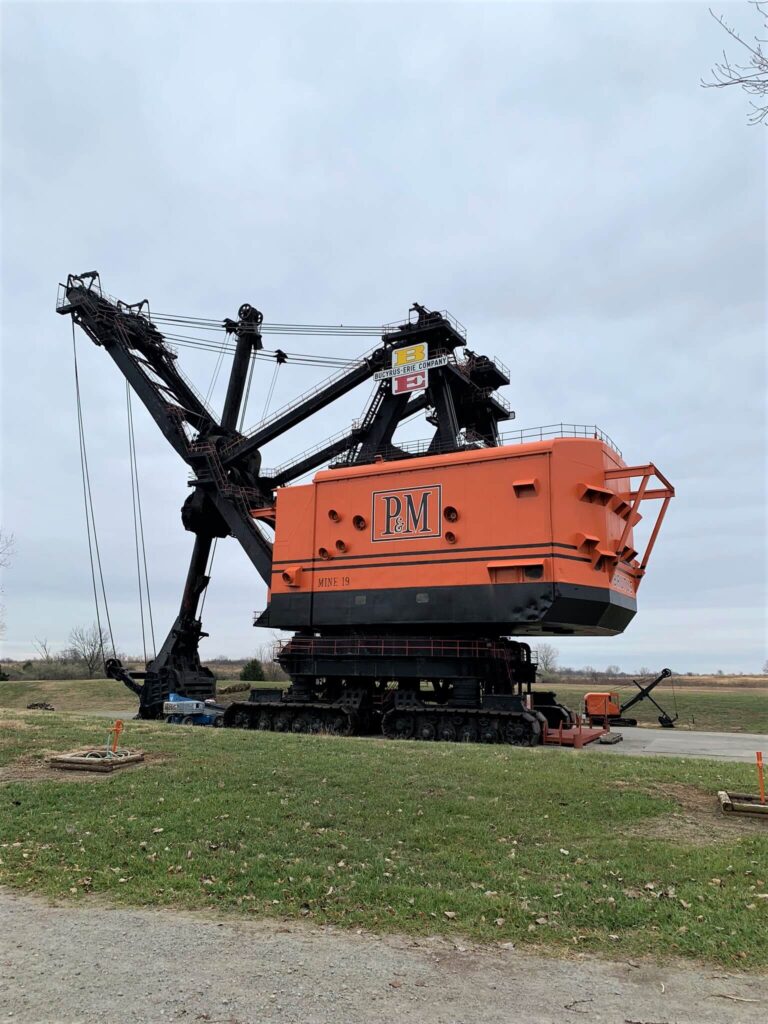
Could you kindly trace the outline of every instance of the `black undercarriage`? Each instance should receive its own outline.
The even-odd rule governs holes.
[[[573,726],[572,712],[557,702],[554,693],[532,691],[537,669],[527,644],[504,639],[452,638],[385,636],[296,636],[283,647],[278,659],[293,680],[288,690],[253,689],[247,702],[234,702],[225,713],[224,726],[283,732],[384,735],[389,738],[496,743],[531,746],[541,742],[543,727]]]

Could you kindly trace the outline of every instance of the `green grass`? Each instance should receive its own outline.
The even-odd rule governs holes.
[[[139,701],[122,683],[104,679],[80,680],[63,680],[0,682],[0,708],[22,709],[32,702],[49,702],[59,711],[79,711],[98,710],[136,713]]]
[[[676,706],[680,717],[675,727],[703,731],[768,733],[768,689],[761,689],[734,691],[726,688],[705,690],[677,689],[673,692],[670,682],[663,682],[653,692],[653,696],[670,715],[674,716]],[[583,697],[586,692],[617,689],[623,704],[637,690],[631,684],[618,687],[595,685],[571,685],[555,681],[540,686],[553,688],[562,702],[580,713],[583,709]],[[628,710],[627,715],[636,718],[640,724],[657,725],[659,712],[647,699]]]
[[[707,826],[668,842],[645,833],[679,808],[662,787],[688,784],[714,800],[718,788],[754,789],[754,772],[750,766],[678,759],[634,759],[560,751],[267,734],[224,730],[171,728],[160,724],[129,722],[124,740],[157,756],[142,767],[107,777],[8,782],[0,785],[0,883],[80,903],[96,897],[123,904],[222,909],[233,913],[288,918],[311,916],[315,922],[417,934],[441,934],[558,950],[586,950],[611,955],[677,955],[755,968],[768,964],[768,901],[757,897],[768,887],[768,829],[703,836]],[[0,712],[0,764],[104,740],[106,724],[82,718]]]
[[[0,709],[25,709],[31,702],[47,702],[53,704],[57,711],[64,712],[113,711],[117,713],[134,715],[138,708],[138,699],[121,682],[105,679],[79,680],[56,680],[0,682]],[[227,703],[236,699],[246,699],[250,688],[282,687],[287,684],[276,682],[239,683],[233,680],[220,680],[222,689],[241,685],[244,689],[222,694],[222,702]]]
[[[678,727],[704,731],[768,733],[768,689],[740,690],[714,688],[697,691],[678,688],[676,692],[677,706],[680,716]],[[24,709],[32,701],[49,701],[60,711],[84,712],[95,710],[134,714],[139,702],[121,683],[110,680],[75,680],[68,681],[0,682],[0,708]],[[582,711],[584,693],[591,689],[600,690],[607,689],[601,685],[569,684],[556,680],[539,684],[540,689],[553,688],[561,701],[576,711]],[[643,724],[656,725],[658,712],[649,701],[643,701],[629,712]],[[661,705],[674,715],[675,705],[671,685],[665,681],[654,693]],[[282,686],[286,684],[271,682],[250,684],[258,688]],[[244,699],[244,692],[224,695],[222,700]],[[619,688],[623,701],[633,691],[626,685]]]

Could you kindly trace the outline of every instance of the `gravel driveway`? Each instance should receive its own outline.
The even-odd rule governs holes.
[[[610,963],[586,957],[567,961],[502,949],[486,949],[442,941],[375,936],[312,926],[310,922],[280,924],[168,911],[114,909],[84,904],[53,907],[41,900],[0,890],[0,1021],[46,1024],[90,1024],[107,1020],[130,1024],[185,1021],[189,1024],[373,1024],[559,1024],[582,1021],[620,1024],[765,1024],[768,995],[767,977],[741,976],[723,969],[656,965],[639,961]]]

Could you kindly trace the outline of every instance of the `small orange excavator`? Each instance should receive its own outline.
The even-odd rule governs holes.
[[[658,676],[645,686],[634,680],[633,681],[638,690],[628,701],[620,704],[620,695],[616,692],[588,692],[584,698],[584,713],[591,726],[618,726],[633,727],[637,726],[637,719],[624,717],[625,712],[643,700],[648,699],[653,703],[660,713],[658,717],[659,724],[666,728],[672,728],[679,717],[677,711],[672,718],[651,695],[652,690],[672,674],[670,669],[664,668]]]

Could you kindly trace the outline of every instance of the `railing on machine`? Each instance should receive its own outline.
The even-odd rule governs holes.
[[[434,319],[426,321],[424,326],[428,327],[433,325],[441,319],[445,321],[459,336],[466,340],[467,332],[465,326],[446,310],[430,311],[427,316]],[[396,334],[401,328],[417,326],[417,321],[413,319],[410,315],[408,319],[390,323],[383,325],[381,329],[382,337],[387,336],[387,342],[391,340],[391,335]]]
[[[353,637],[295,637],[285,641],[279,641],[276,646],[276,656],[289,649],[292,654],[304,653],[309,656],[326,657],[355,657],[359,656],[388,658],[395,657],[418,658],[452,657],[478,658],[499,657],[502,646],[486,640],[451,639],[427,637],[370,637],[362,638]]]
[[[520,444],[560,437],[570,437],[601,440],[621,457],[622,452],[607,434],[595,425],[561,424],[543,426],[502,433],[499,437],[500,445]],[[279,466],[262,470],[262,476],[269,479],[276,477],[287,467],[341,440],[361,427],[361,420],[353,420],[348,430],[341,431],[309,448],[299,456]],[[435,444],[432,438],[412,441],[396,441],[397,449],[408,455],[417,456],[423,454],[442,454],[456,450],[455,445]],[[459,450],[484,448],[489,447],[486,440],[476,432],[464,431],[456,438]],[[348,464],[349,459],[339,456],[329,463],[329,468],[340,468]],[[389,448],[388,459],[396,459]],[[351,441],[350,448],[354,447],[357,442]]]
[[[250,438],[294,409],[306,404],[309,399],[327,390],[334,384],[341,381],[355,369],[364,366],[367,358],[371,356],[381,345],[371,349],[362,356],[352,360],[333,374],[326,378],[269,415],[225,446],[223,451],[228,452]]]
[[[601,440],[621,457],[621,451],[606,433],[594,425],[565,424],[561,423],[501,433],[499,437],[500,445],[521,444],[561,437],[566,438],[570,437]],[[432,454],[440,454],[446,451],[454,451],[453,447],[435,445],[431,438],[413,441],[397,442],[398,448],[409,455]],[[474,434],[459,437],[460,447],[472,448],[489,447],[481,436]]]
[[[261,476],[271,480],[293,465],[303,461],[310,456],[328,447],[361,429],[361,419],[353,419],[347,429],[338,432],[310,447],[276,467],[262,469]]]

